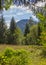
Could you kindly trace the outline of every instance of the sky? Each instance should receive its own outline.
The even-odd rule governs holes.
[[[28,7],[20,6],[18,6],[18,7],[14,5],[15,6],[11,6],[9,7],[11,8],[6,11],[4,8],[3,15],[5,20],[7,24],[9,24],[12,17],[14,17],[15,21],[17,22],[23,19],[30,19],[31,16],[33,19],[34,20],[38,21],[38,20],[31,10],[28,9]]]

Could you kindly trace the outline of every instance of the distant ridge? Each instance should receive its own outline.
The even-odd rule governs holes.
[[[17,22],[17,26],[23,31],[24,31],[25,26],[28,21],[28,19],[23,19]]]
[[[24,30],[27,22],[28,24],[29,20],[30,19],[23,19],[21,20],[16,23],[18,27],[22,30],[23,33],[24,31]],[[34,21],[33,25],[34,23],[34,25],[38,23],[35,21]]]

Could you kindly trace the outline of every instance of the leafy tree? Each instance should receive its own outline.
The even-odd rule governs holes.
[[[40,22],[38,22],[37,29],[38,41],[37,41],[39,45],[40,43],[40,39],[41,33],[42,31],[40,26]]]
[[[2,18],[0,21],[0,43],[5,43],[6,41],[6,36],[7,38],[6,33],[6,29],[7,27],[4,20],[3,15]]]
[[[35,21],[31,20],[33,19],[31,17],[26,25],[24,34],[25,38],[24,40],[26,45],[32,44],[36,44],[37,42],[38,30],[37,31],[38,28]]]
[[[41,30],[39,37],[40,37],[40,42],[43,46],[45,44],[46,46],[46,16],[42,15],[43,14],[38,14],[38,17],[40,21],[40,26],[39,26]]]
[[[6,10],[9,8],[12,3],[13,0],[5,0],[5,6],[4,6]]]
[[[30,29],[30,33],[26,35],[28,36],[26,38],[27,44],[32,45],[38,45],[37,42],[38,38],[38,34],[37,25],[33,25]]]
[[[17,26],[17,29],[16,29],[14,34],[15,38],[14,40],[17,45],[22,45],[22,43],[23,35],[21,31]]]
[[[13,0],[0,0],[0,9],[2,9],[4,7],[5,9],[8,9],[12,3]],[[2,4],[3,1],[5,2]],[[4,6],[3,4],[5,4]],[[2,5],[3,5],[3,6]]]

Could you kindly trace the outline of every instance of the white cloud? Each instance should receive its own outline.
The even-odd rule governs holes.
[[[28,13],[32,13],[32,14],[34,13],[30,10],[25,11]]]
[[[35,6],[42,7],[44,7],[46,2],[40,2],[42,1],[38,2]]]
[[[20,20],[17,19],[14,21],[18,22]]]
[[[9,29],[10,26],[8,22],[7,26]]]
[[[23,15],[23,12],[20,12],[15,15]]]
[[[32,15],[33,20],[37,21],[38,23],[38,18],[37,20],[36,16]]]
[[[8,20],[5,20],[7,25],[11,24],[10,23],[10,20],[6,21]],[[15,18],[15,22],[18,22],[20,20],[16,19]]]
[[[11,20],[11,19],[14,15],[15,18],[16,23],[17,22],[21,19],[19,18],[23,19],[23,16],[26,14],[30,14],[33,19],[36,19],[36,15],[35,17],[33,13],[31,10],[32,9],[28,9],[30,8],[28,7],[23,6],[25,5],[19,6],[18,7],[14,5],[14,6],[9,7],[11,8],[9,12],[9,9],[6,13],[6,10],[4,13],[4,17],[7,19]],[[20,17],[18,16],[22,15],[22,17]],[[8,23],[10,22],[7,23],[9,27],[9,25]],[[25,18],[27,17],[26,15]],[[19,20],[18,21],[18,19],[19,19]],[[6,20],[6,22],[7,22],[7,21]]]
[[[10,9],[17,8],[22,10],[26,10],[30,8],[28,6],[26,7],[23,5],[19,6],[13,5],[12,6],[11,4]]]
[[[13,17],[10,15],[4,15],[4,17]]]

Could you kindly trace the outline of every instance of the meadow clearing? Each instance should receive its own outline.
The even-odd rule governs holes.
[[[24,46],[26,45],[20,46],[12,45],[8,45],[4,44],[3,46],[1,43],[0,48],[0,54],[3,53],[6,48],[12,48],[14,50],[19,50],[23,49],[29,52],[30,54],[29,53],[30,59],[30,64],[28,65],[46,65],[46,47],[44,46],[30,46],[32,45],[26,46],[28,45]],[[14,63],[13,65],[15,65]],[[20,65],[19,63],[18,65]],[[29,59],[28,58],[28,60],[29,60]],[[4,65],[5,65],[5,64],[4,63]],[[7,65],[7,64],[6,63],[6,65]]]

